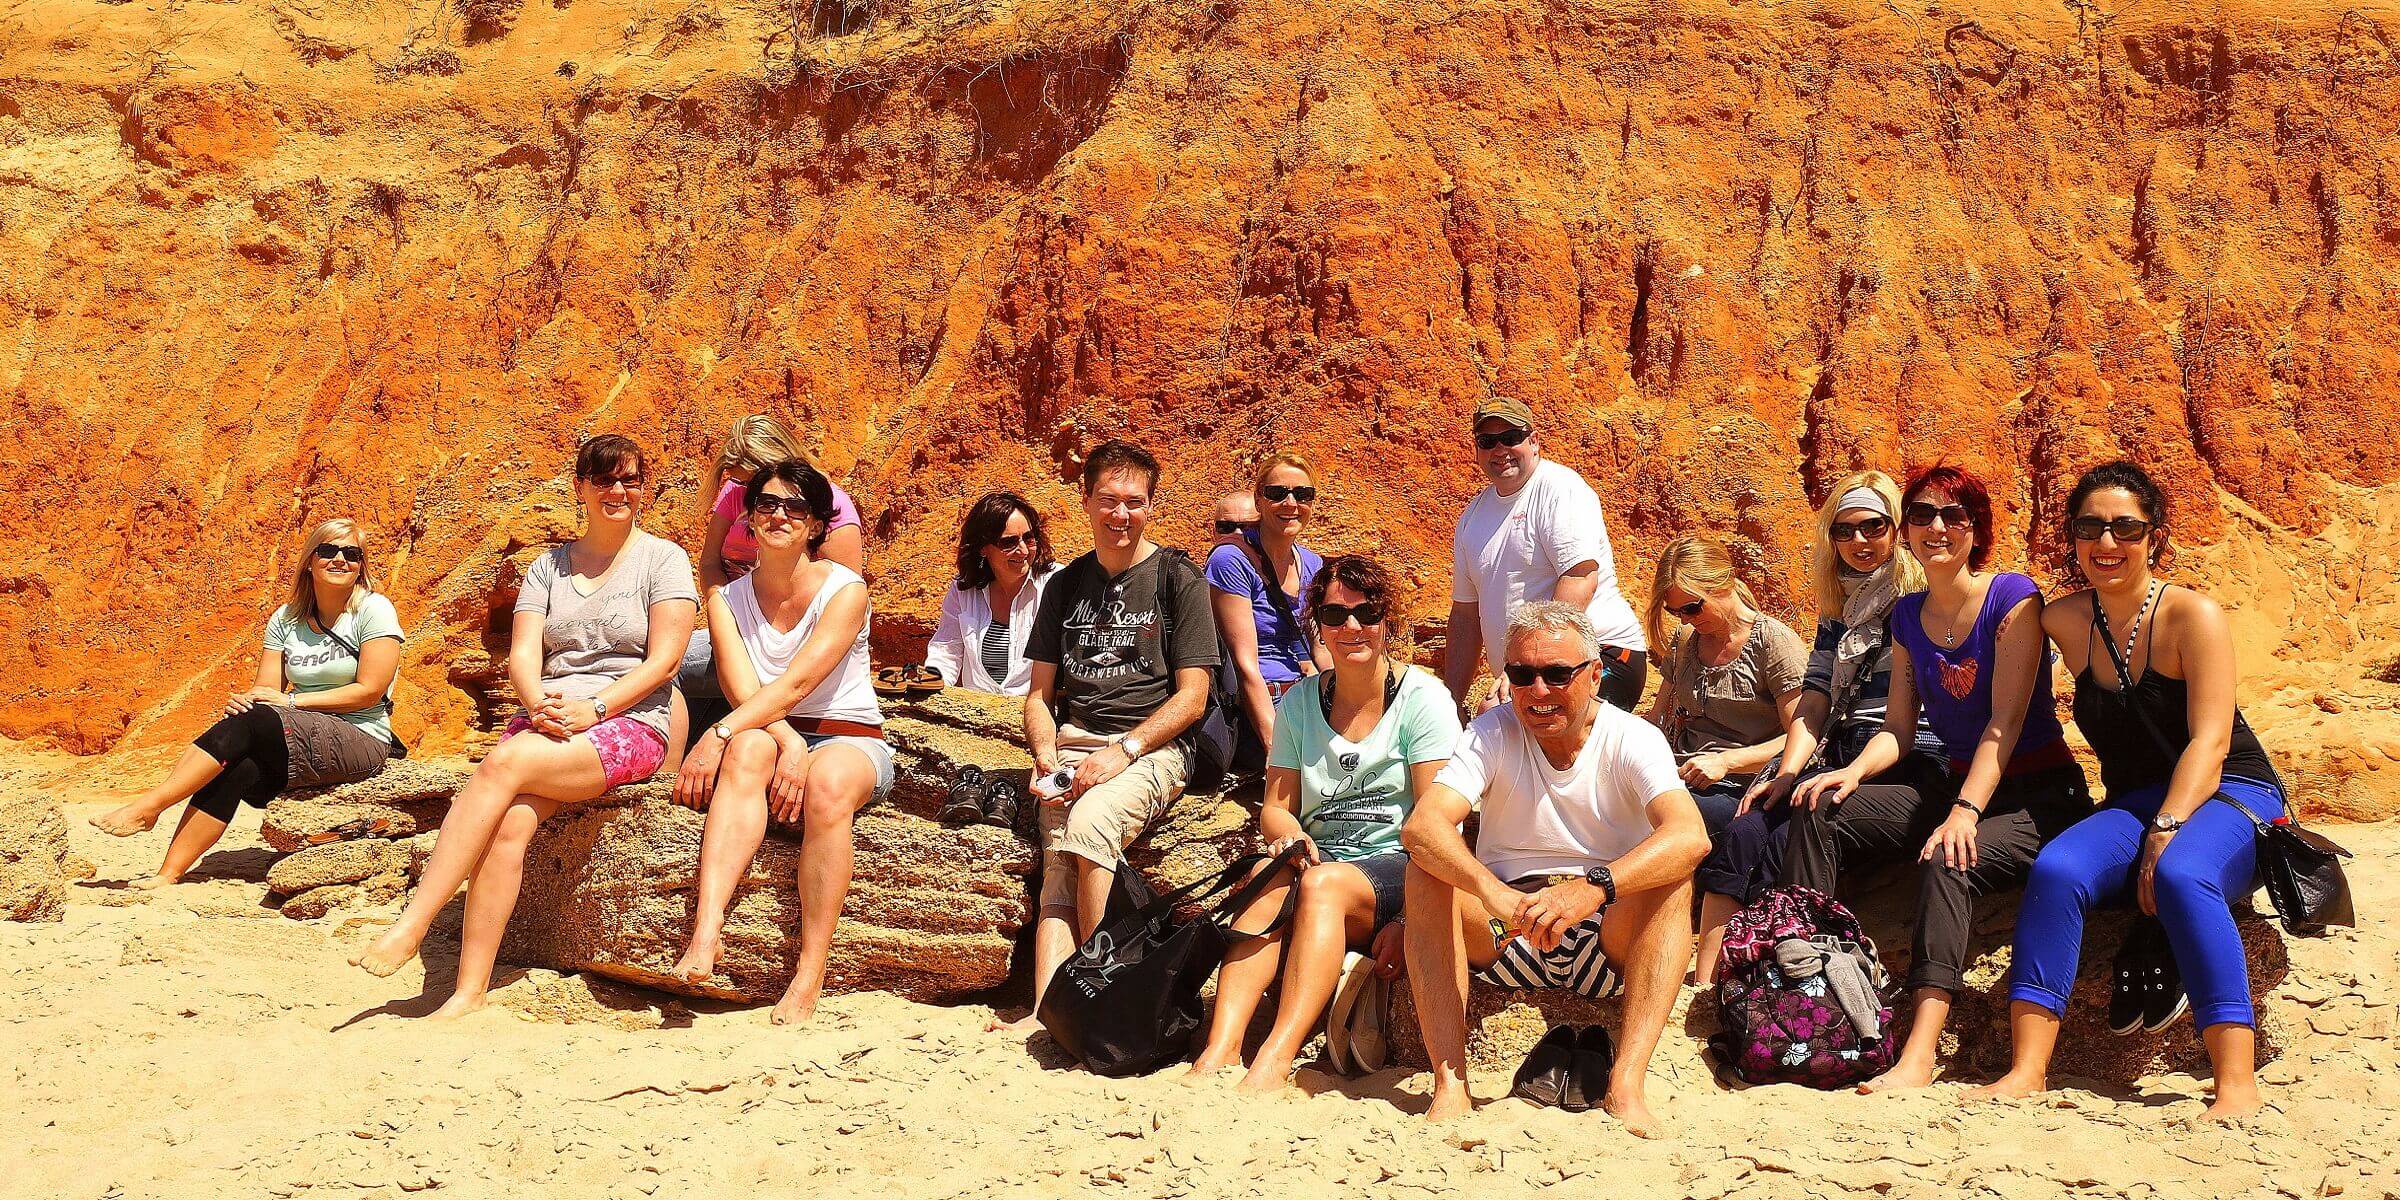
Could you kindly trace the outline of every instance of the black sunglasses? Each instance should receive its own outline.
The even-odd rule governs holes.
[[[2087,516],[2075,518],[2068,524],[2072,535],[2077,541],[2096,541],[2106,532],[2120,543],[2138,542],[2147,538],[2154,526],[2152,522],[2128,516],[2122,516],[2111,519]]]
[[[1531,664],[1507,663],[1503,671],[1513,688],[1529,688],[1537,678],[1552,688],[1562,688],[1571,683],[1578,673],[1599,660],[1589,659],[1577,664],[1552,664],[1536,666]]]
[[[1920,502],[1908,505],[1905,511],[1906,522],[1913,527],[1930,527],[1938,517],[1947,527],[1972,527],[1973,517],[1965,507],[1955,504],[1939,506],[1928,503]]]
[[[644,485],[644,476],[638,473],[609,476],[587,476],[585,480],[598,490],[605,491],[612,487],[621,487],[627,491],[640,490]]]
[[[1265,485],[1259,489],[1262,497],[1271,503],[1280,503],[1288,498],[1294,499],[1303,504],[1312,504],[1317,497],[1317,489],[1308,485],[1293,486],[1277,485]]]
[[[1840,543],[1854,540],[1869,541],[1881,538],[1889,532],[1890,523],[1885,517],[1877,516],[1854,522],[1833,522],[1828,530],[1831,542]]]
[[[813,516],[803,496],[780,496],[772,494],[762,494],[749,504],[750,512],[764,514],[780,514],[795,520],[804,520]]]
[[[1667,611],[1680,619],[1687,620],[1696,615],[1706,606],[1706,599],[1697,599],[1687,604],[1665,606]]]
[[[1257,526],[1255,521],[1245,522],[1221,518],[1217,518],[1214,523],[1216,532],[1221,535],[1230,535],[1251,530]]]
[[[321,543],[313,548],[313,555],[321,560],[331,561],[339,559],[363,565],[365,555],[362,547],[340,545],[329,543]]]
[[[1532,435],[1530,430],[1519,428],[1511,428],[1502,432],[1490,433],[1476,433],[1473,438],[1478,449],[1487,451],[1499,446],[1515,447],[1526,441]]]
[[[1024,534],[1004,535],[995,538],[988,544],[1004,553],[1012,553],[1022,548],[1031,548],[1035,542],[1035,535],[1030,532]]]
[[[1386,616],[1386,605],[1371,601],[1349,606],[1329,602],[1320,604],[1314,610],[1315,619],[1320,626],[1328,629],[1341,627],[1355,619],[1361,628],[1369,628],[1381,624]]]

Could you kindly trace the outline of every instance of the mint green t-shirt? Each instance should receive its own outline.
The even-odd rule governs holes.
[[[328,635],[310,626],[307,621],[280,608],[265,627],[264,648],[282,653],[284,678],[295,693],[313,693],[349,685],[355,682],[361,665],[358,656]],[[334,621],[331,631],[362,651],[368,641],[383,637],[405,639],[392,601],[378,593],[370,593]],[[391,708],[388,693],[381,701],[366,708],[334,714],[389,745],[395,740],[389,722]]]
[[[1407,668],[1392,703],[1365,739],[1355,744],[1342,739],[1326,724],[1317,689],[1330,685],[1330,673],[1312,675],[1287,692],[1277,707],[1275,735],[1268,765],[1300,771],[1300,822],[1328,860],[1354,861],[1376,854],[1401,850],[1400,831],[1415,802],[1407,770],[1411,765],[1446,760],[1462,731],[1445,685],[1425,671]]]

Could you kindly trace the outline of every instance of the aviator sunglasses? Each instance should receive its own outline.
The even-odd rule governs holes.
[[[1518,663],[1505,664],[1504,673],[1513,688],[1529,688],[1537,678],[1551,688],[1562,688],[1568,685],[1578,673],[1599,660],[1588,659],[1580,663],[1538,665]]]
[[[1367,628],[1382,624],[1386,615],[1386,607],[1382,604],[1370,601],[1354,605],[1345,605],[1329,602],[1320,604],[1313,610],[1317,623],[1324,628],[1339,628],[1355,619],[1360,627]]]
[[[2105,519],[2093,516],[2075,517],[2068,525],[2076,541],[2096,541],[2106,532],[2120,543],[2138,542],[2146,539],[2153,527],[2152,522],[2128,516]]]
[[[1312,504],[1317,497],[1317,489],[1309,485],[1290,486],[1282,485],[1266,485],[1259,489],[1262,497],[1270,503],[1280,503],[1289,498],[1297,501],[1302,504]]]
[[[1696,599],[1686,604],[1665,606],[1668,612],[1680,619],[1687,620],[1697,615],[1706,605],[1706,599]]]
[[[1829,529],[1830,540],[1836,543],[1852,541],[1870,541],[1882,538],[1890,530],[1890,523],[1885,517],[1875,516],[1856,522],[1833,522]]]
[[[998,536],[988,544],[1004,553],[1014,553],[1022,549],[1030,548],[1034,542],[1034,534],[1029,532],[1021,534]]]
[[[1492,433],[1476,433],[1473,438],[1478,449],[1487,451],[1499,446],[1515,447],[1526,441],[1532,435],[1530,430],[1519,428],[1512,428],[1504,431]]]
[[[344,560],[356,564],[363,564],[365,555],[362,547],[340,545],[329,543],[321,543],[313,548],[314,557],[327,561]]]

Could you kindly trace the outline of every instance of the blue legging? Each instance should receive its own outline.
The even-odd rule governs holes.
[[[2031,871],[2017,918],[2010,998],[2036,1004],[2063,1018],[2076,977],[2086,914],[2096,906],[2133,902],[2138,886],[2136,867],[2148,824],[2164,802],[2165,785],[2136,790],[2114,800],[2057,837],[2042,850]],[[2250,819],[2220,796],[2204,803],[2170,842],[2157,867],[2154,888],[2157,914],[2165,928],[2199,1029],[2218,1024],[2254,1025],[2244,952],[2230,910],[2230,899],[2246,896],[2254,884],[2256,831]],[[2284,811],[2283,797],[2274,785],[2231,776],[2222,779],[2221,792],[2237,797],[2259,818],[2272,821]]]

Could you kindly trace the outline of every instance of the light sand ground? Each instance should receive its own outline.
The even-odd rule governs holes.
[[[449,934],[436,938],[433,996],[419,968],[372,980],[343,961],[376,920],[289,921],[262,904],[269,853],[250,838],[248,815],[195,882],[158,894],[80,887],[63,924],[0,926],[0,1158],[8,1197],[491,1196],[870,1195],[880,1197],[1410,1195],[1676,1197],[2392,1196],[2400,1193],[2400,1054],[2394,1040],[2395,941],[2388,925],[2301,944],[2279,1001],[2305,1007],[2306,1037],[2266,1073],[2270,1110],[2237,1129],[2192,1128],[2205,1082],[2180,1075],[2151,1080],[2138,1094],[2098,1094],[2073,1083],[2038,1101],[1964,1108],[1959,1082],[1901,1098],[1824,1095],[1788,1087],[1732,1092],[1707,1082],[1690,1037],[1673,1028],[1661,1053],[1670,1138],[1639,1143],[1598,1114],[1575,1116],[1500,1100],[1455,1125],[1429,1129],[1416,1118],[1424,1080],[1396,1072],[1357,1082],[1302,1071],[1300,1090],[1263,1102],[1160,1078],[1110,1082],[1064,1067],[1055,1051],[979,1032],[984,1010],[931,1008],[872,994],[831,997],[813,1028],[770,1028],[763,1009],[694,1012],[667,998],[535,971],[498,991],[496,1007],[448,1028],[412,1021],[446,986]],[[2361,855],[2351,871],[2367,914],[2391,911],[2400,826],[2336,829]],[[103,885],[153,865],[165,831],[123,842],[81,825],[101,804],[74,797],[67,811]],[[1486,1077],[1478,1095],[1504,1092],[1506,1079]]]

